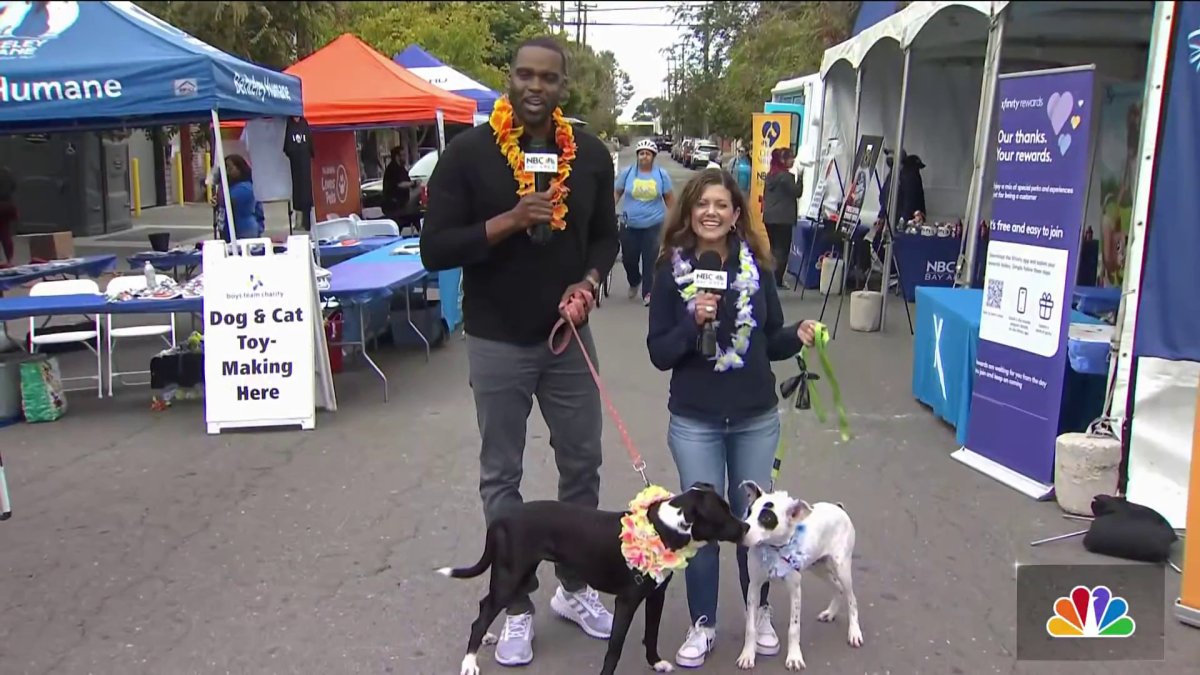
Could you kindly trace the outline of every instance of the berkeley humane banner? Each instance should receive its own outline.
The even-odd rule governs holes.
[[[966,448],[1029,478],[1047,485],[1052,479],[1066,364],[1070,307],[1090,177],[1094,66],[1002,75],[997,90],[999,104],[990,239],[987,254],[979,339]]]

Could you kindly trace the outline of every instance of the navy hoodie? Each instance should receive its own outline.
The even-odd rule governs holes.
[[[659,370],[672,372],[668,408],[671,413],[687,418],[716,422],[736,422],[769,413],[778,404],[776,381],[769,362],[789,359],[798,353],[802,344],[797,334],[798,324],[784,325],[784,317],[772,274],[759,269],[759,289],[751,298],[753,315],[757,324],[751,334],[749,349],[743,357],[743,368],[714,372],[714,362],[703,357],[698,349],[701,332],[680,294],[670,260],[658,266],[651,296],[647,345],[651,361]],[[737,291],[730,290],[722,294],[717,313],[718,322],[717,341],[719,346],[728,348],[735,327]],[[731,281],[737,274],[737,254],[732,252],[726,257],[725,268]],[[695,265],[695,259],[685,253],[684,257]]]

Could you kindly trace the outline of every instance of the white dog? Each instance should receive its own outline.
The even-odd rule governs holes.
[[[852,584],[852,556],[855,543],[855,531],[852,521],[840,504],[821,502],[810,505],[805,501],[791,498],[786,491],[766,493],[753,481],[745,481],[741,486],[747,493],[750,506],[746,520],[749,528],[742,545],[750,547],[748,566],[750,589],[758,589],[769,579],[784,579],[792,595],[785,664],[788,670],[797,671],[805,667],[800,642],[801,598],[801,576],[804,571],[811,571],[829,582],[836,591],[828,607],[817,618],[823,622],[834,622],[844,597],[848,612],[848,643],[856,648],[863,644],[863,635],[859,624],[858,607]],[[736,663],[740,669],[749,669],[755,666],[757,634],[756,628],[759,594],[751,591],[748,595],[744,645]]]

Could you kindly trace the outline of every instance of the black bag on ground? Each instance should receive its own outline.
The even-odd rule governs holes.
[[[1129,502],[1125,498],[1106,495],[1097,495],[1092,502],[1092,511],[1095,517],[1083,541],[1084,548],[1093,553],[1132,560],[1161,563],[1168,561],[1171,547],[1178,537],[1168,521],[1156,511],[1145,506]]]

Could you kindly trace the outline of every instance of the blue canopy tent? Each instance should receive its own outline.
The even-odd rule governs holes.
[[[0,134],[142,127],[211,119],[214,130],[219,129],[220,119],[245,119],[303,114],[300,79],[245,62],[192,37],[128,1],[82,2],[0,2]],[[222,176],[222,189],[228,203],[228,183],[223,170],[223,149],[217,132],[216,153]]]
[[[487,119],[493,108],[495,102],[501,95],[457,70],[445,64],[418,46],[414,44],[409,46],[403,51],[392,58],[397,64],[430,83],[446,91],[475,100],[477,105],[476,123]]]
[[[239,60],[175,28],[130,2],[5,2],[0,9],[0,130],[8,133],[145,126],[193,121],[216,110],[226,119],[303,114],[299,79]]]

